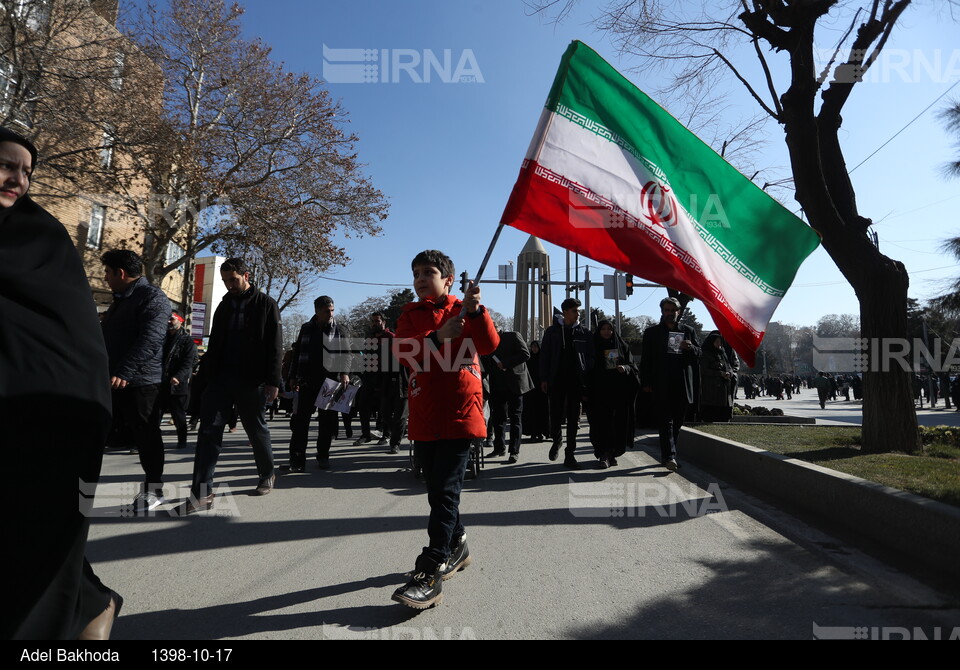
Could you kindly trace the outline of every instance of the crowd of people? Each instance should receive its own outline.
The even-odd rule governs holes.
[[[14,443],[28,445],[7,461],[9,502],[36,501],[12,520],[11,564],[23,580],[3,618],[6,638],[107,639],[123,598],[100,582],[84,555],[89,517],[77,508],[76,481],[91,499],[110,427],[123,428],[145,474],[132,511],[146,515],[164,505],[165,452],[160,419],[169,411],[176,429],[176,449],[188,447],[188,425],[198,430],[189,497],[175,508],[182,517],[211,509],[216,499],[214,480],[225,431],[241,423],[253,450],[258,477],[253,495],[266,496],[274,490],[277,471],[267,412],[286,411],[290,422],[288,473],[305,473],[311,422],[316,412],[316,466],[328,471],[333,440],[340,430],[353,440],[353,418],[360,419],[356,447],[374,442],[396,455],[405,437],[413,443],[414,462],[427,487],[429,543],[416,558],[410,581],[396,590],[393,600],[418,610],[440,603],[443,583],[472,563],[458,507],[470,451],[483,444],[509,465],[520,461],[522,443],[550,442],[547,457],[570,469],[580,469],[578,432],[586,409],[591,453],[600,469],[612,468],[633,444],[637,425],[644,421],[659,431],[660,463],[670,471],[679,468],[677,443],[684,420],[729,421],[739,385],[748,399],[760,392],[787,398],[804,383],[825,395],[851,391],[859,398],[859,378],[740,377],[738,356],[715,330],[700,344],[692,327],[680,323],[681,303],[673,297],[660,301],[661,321],[644,331],[639,358],[609,320],[599,320],[591,330],[581,320],[581,302],[571,296],[540,340],[527,343],[516,333],[497,329],[472,284],[460,300],[452,295],[454,263],[439,250],[422,251],[411,262],[416,301],[405,305],[393,331],[382,313],[372,313],[361,344],[337,321],[334,299],[325,295],[314,300],[314,316],[302,326],[292,347],[284,352],[279,305],[252,283],[250,268],[242,257],[226,259],[219,274],[228,292],[214,313],[206,351],[201,355],[164,293],[145,278],[141,258],[133,251],[113,248],[100,257],[113,300],[98,323],[83,265],[63,226],[26,195],[37,154],[31,142],[6,129],[0,135],[0,270],[3,274],[0,411]],[[36,500],[21,473],[42,469],[55,492]]]

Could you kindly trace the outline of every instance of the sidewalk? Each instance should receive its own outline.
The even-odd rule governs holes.
[[[343,438],[334,443],[330,471],[280,476],[275,491],[264,498],[246,495],[257,485],[252,453],[241,431],[227,435],[215,482],[231,491],[211,513],[183,519],[174,517],[133,518],[120,515],[142,475],[135,455],[107,453],[87,553],[100,578],[126,598],[123,613],[114,630],[117,639],[654,639],[658,638],[809,639],[829,627],[905,627],[909,629],[960,626],[960,616],[949,598],[893,571],[834,539],[688,464],[678,473],[669,473],[653,459],[656,437],[641,435],[616,469],[570,472],[547,460],[548,444],[523,445],[519,465],[488,461],[480,479],[466,483],[461,508],[474,564],[444,584],[444,604],[421,613],[389,601],[426,540],[427,503],[423,489],[407,469],[407,454],[392,456],[375,446],[353,447]],[[167,481],[186,485],[192,466],[193,451],[168,450]],[[281,420],[271,422],[278,463],[284,463],[289,430]],[[585,425],[577,457],[589,464]]]
[[[781,409],[787,415],[817,418],[817,425],[860,425],[862,421],[862,401],[851,400],[846,402],[841,394],[838,401],[828,400],[825,409],[820,409],[816,389],[802,389],[800,394],[794,394],[792,399],[777,400],[768,396],[759,397],[752,400],[745,400],[741,388],[735,403],[741,405],[758,406]],[[960,426],[960,416],[955,405],[949,410],[945,409],[945,405],[942,398],[935,409],[926,405],[922,408],[917,408],[917,417],[919,425],[928,426],[943,425]]]

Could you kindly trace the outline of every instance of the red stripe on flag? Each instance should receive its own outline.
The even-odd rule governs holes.
[[[719,289],[703,274],[698,262],[657,231],[655,224],[641,220],[617,208],[579,184],[572,183],[529,160],[524,163],[503,215],[502,222],[566,249],[573,251],[615,268],[682,291],[699,299],[703,302],[723,335],[751,368],[755,362],[755,354],[763,335],[752,328],[728,306]]]

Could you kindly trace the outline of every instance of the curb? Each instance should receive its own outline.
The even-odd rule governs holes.
[[[682,457],[741,486],[760,491],[834,522],[908,558],[912,561],[924,564],[955,583],[960,583],[960,508],[795,459],[685,427],[683,427]]]

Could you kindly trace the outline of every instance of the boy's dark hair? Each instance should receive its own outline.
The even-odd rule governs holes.
[[[140,256],[131,250],[121,249],[116,249],[105,252],[101,257],[101,263],[115,271],[123,269],[129,277],[140,277],[143,272],[143,264]]]
[[[375,317],[379,317],[381,320],[385,321],[385,319],[384,314],[378,311],[373,313],[370,316],[371,319]]]
[[[334,304],[334,301],[331,297],[324,295],[317,297],[314,301],[314,309],[316,310],[321,307],[326,307]]]
[[[442,252],[437,250],[424,250],[415,256],[411,264],[411,270],[419,265],[422,266],[426,265],[435,267],[439,270],[442,277],[452,276],[455,272],[454,264],[450,258]]]
[[[245,261],[241,258],[229,258],[221,265],[220,270],[222,272],[234,272],[240,275],[248,274],[250,270]]]

